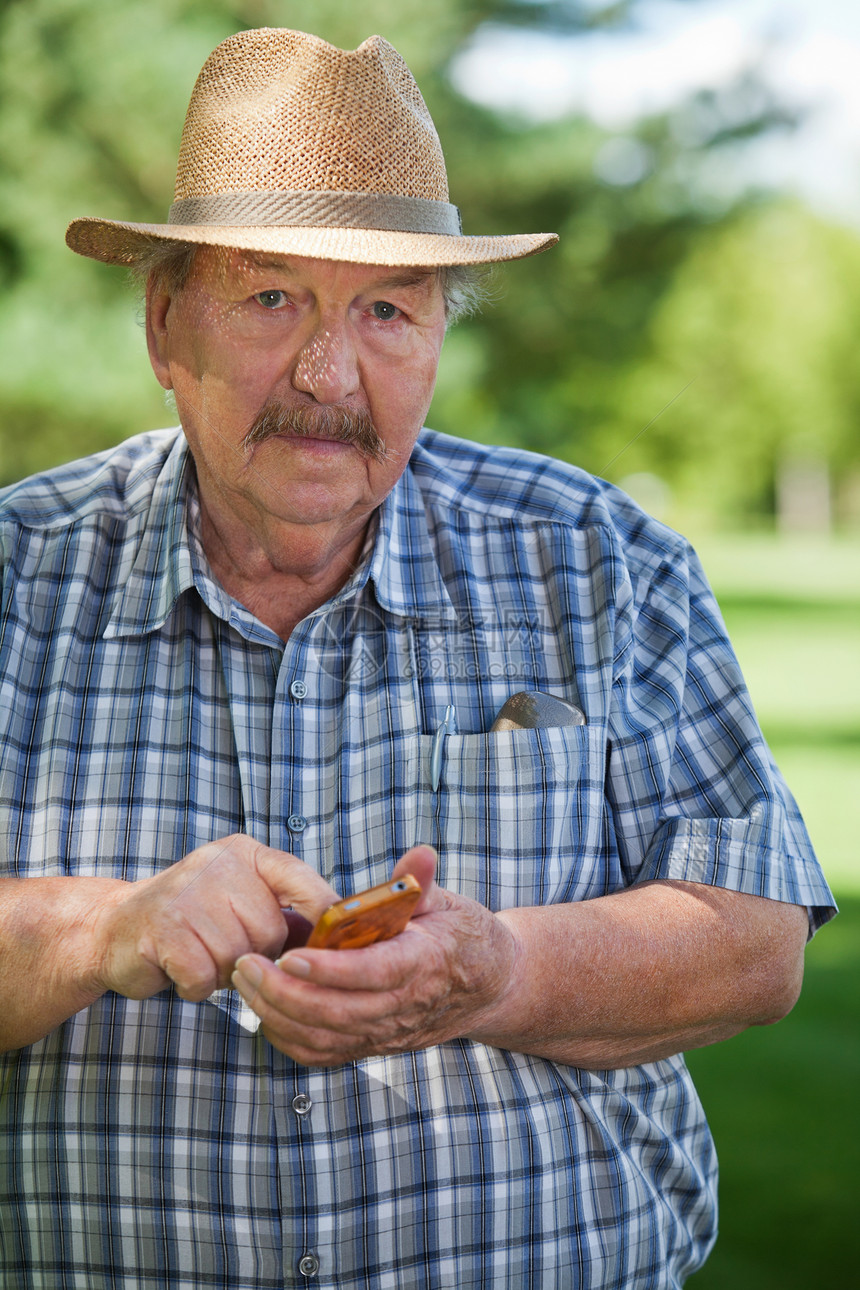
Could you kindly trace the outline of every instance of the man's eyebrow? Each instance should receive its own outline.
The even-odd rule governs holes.
[[[241,260],[256,269],[267,270],[278,270],[292,273],[293,269],[289,262],[281,258],[271,258],[245,251],[241,256]]]
[[[390,288],[400,288],[423,285],[436,275],[433,269],[423,269],[410,271],[400,274],[392,275],[371,284],[375,288],[381,289]]]

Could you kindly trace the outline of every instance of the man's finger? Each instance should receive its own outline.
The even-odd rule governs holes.
[[[398,1011],[392,1011],[393,996],[365,990],[345,992],[303,982],[299,987],[287,976],[273,969],[271,963],[257,956],[247,955],[240,959],[232,979],[234,987],[267,1027],[283,1041],[293,1041],[303,1033],[305,1046],[314,1047],[312,1036],[317,1036],[321,1048],[331,1051],[352,1049],[358,1041],[368,1051],[367,1044],[382,1045],[395,1041],[410,1029]]]
[[[330,905],[340,897],[324,878],[296,857],[284,852],[259,844],[254,857],[257,871],[279,901],[282,908],[287,909],[291,908],[313,924]]]

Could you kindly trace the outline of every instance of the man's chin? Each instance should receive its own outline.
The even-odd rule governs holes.
[[[375,505],[367,474],[367,464],[351,446],[336,443],[305,441],[301,445],[273,442],[258,447],[246,470],[243,492],[253,497],[256,507],[266,512],[276,521],[301,525],[351,525],[372,512]]]

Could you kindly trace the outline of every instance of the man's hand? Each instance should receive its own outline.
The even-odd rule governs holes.
[[[266,847],[243,835],[235,835],[203,846],[159,874],[117,889],[94,921],[95,971],[101,991],[112,990],[131,998],[147,998],[174,983],[181,998],[198,1002],[229,983],[236,959],[249,952],[274,956],[282,950],[288,933],[281,907],[291,906],[312,923],[338,897],[328,883],[295,856]]]
[[[393,875],[413,872],[425,892],[409,926],[394,939],[358,950],[292,950],[275,965],[252,953],[239,960],[232,982],[263,1022],[263,1032],[272,1044],[307,1066],[329,1066],[364,1056],[420,1049],[458,1036],[592,1070],[654,1061],[731,1036],[749,1026],[776,1021],[792,1007],[799,991],[808,921],[804,908],[708,885],[672,880],[644,883],[608,896],[571,904],[508,910],[496,915],[475,902],[433,886],[434,852],[417,846],[398,862]]]
[[[263,1022],[263,1033],[274,1046],[306,1066],[331,1066],[364,1056],[420,1049],[470,1032],[494,1007],[511,982],[516,950],[514,936],[501,920],[480,904],[434,886],[435,852],[423,845],[407,852],[395,866],[392,878],[414,873],[424,892],[408,927],[394,939],[356,950],[311,950],[304,948],[288,952],[276,965],[257,955],[242,957],[232,982]]]

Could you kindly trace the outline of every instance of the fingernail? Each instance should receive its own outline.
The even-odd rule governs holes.
[[[258,964],[252,958],[244,957],[238,960],[235,966],[235,970],[233,975],[234,985],[236,976],[241,977],[242,981],[255,990],[260,984],[263,976],[262,971]]]
[[[277,965],[281,970],[289,974],[299,977],[306,977],[310,974],[311,966],[309,962],[293,953],[289,953],[278,960]]]

